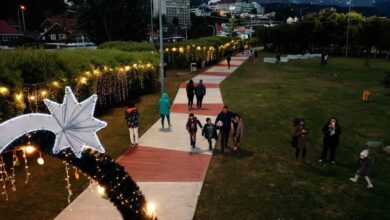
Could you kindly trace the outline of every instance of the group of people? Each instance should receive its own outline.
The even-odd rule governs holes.
[[[242,139],[244,126],[243,125],[243,119],[239,114],[235,114],[229,111],[227,106],[224,106],[222,110],[218,115],[213,125],[211,118],[206,118],[205,126],[197,119],[193,113],[190,113],[186,124],[186,128],[190,136],[190,143],[192,148],[196,148],[196,136],[198,129],[198,127],[202,129],[202,135],[207,139],[209,146],[209,150],[212,150],[212,139],[218,140],[217,130],[219,130],[220,136],[221,153],[223,154],[226,148],[228,148],[228,142],[230,135],[232,138],[234,146],[233,151],[237,151],[240,145]]]
[[[323,137],[323,146],[321,155],[319,161],[320,163],[324,162],[327,158],[329,151],[330,153],[330,161],[332,164],[336,164],[335,158],[336,154],[336,150],[340,140],[341,128],[336,118],[332,116],[325,124],[322,129]],[[295,157],[297,163],[301,162],[308,163],[306,159],[307,145],[307,137],[309,133],[309,130],[305,123],[304,118],[294,118],[294,124],[293,135],[291,143],[294,148],[295,146]],[[367,182],[367,188],[374,188],[369,178],[370,174],[369,166],[373,161],[368,149],[361,152],[358,161],[358,167],[355,176],[349,179],[354,182],[358,181],[359,177],[364,177]]]
[[[203,99],[206,94],[206,88],[201,79],[197,85],[194,84],[193,80],[189,80],[189,82],[186,87],[186,91],[188,100],[188,109],[191,111],[193,108],[193,100],[195,95],[196,95],[197,107],[198,111],[202,109]]]

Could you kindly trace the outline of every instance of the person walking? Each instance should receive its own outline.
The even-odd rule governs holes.
[[[366,149],[360,153],[360,156],[358,160],[358,168],[354,177],[349,179],[351,180],[351,181],[356,183],[358,181],[359,177],[364,177],[368,185],[367,184],[367,188],[373,188],[372,182],[371,181],[369,177],[371,174],[369,166],[373,163],[373,159],[372,158],[369,154],[369,151]]]
[[[215,139],[217,142],[218,137],[217,136],[217,131],[216,127],[212,122],[210,118],[206,118],[206,123],[203,128],[202,132],[202,136],[204,136],[208,141],[209,145],[209,149],[211,152],[212,148],[212,139]]]
[[[237,150],[240,146],[241,141],[242,139],[244,126],[242,117],[238,114],[235,114],[235,115],[231,122],[231,127],[233,140],[234,146],[234,151],[238,151]]]
[[[195,91],[197,102],[197,106],[198,110],[202,109],[202,105],[203,99],[206,93],[206,87],[204,85],[202,80],[201,79],[197,85],[196,84]]]
[[[165,92],[164,92],[161,97],[159,101],[159,111],[161,119],[162,128],[165,129],[164,124],[164,120],[166,116],[168,122],[168,126],[171,127],[170,118],[170,101],[167,93]]]
[[[138,146],[138,140],[139,136],[138,132],[139,124],[139,113],[137,109],[134,104],[135,103],[129,103],[128,107],[125,112],[125,117],[129,131],[130,139],[130,146]]]
[[[193,80],[189,80],[189,82],[186,87],[186,91],[188,100],[188,109],[191,110],[192,110],[193,105],[193,101],[195,93],[195,88]]]
[[[198,125],[201,129],[202,127],[202,125],[199,120],[195,117],[193,113],[190,113],[189,116],[188,120],[186,124],[186,128],[190,135],[190,139],[192,148],[195,148],[196,143],[196,139],[197,127]]]
[[[341,128],[338,123],[336,118],[332,116],[324,126],[322,130],[323,134],[324,134],[323,141],[323,148],[321,156],[319,162],[321,162],[325,161],[329,150],[330,150],[330,160],[332,164],[335,164],[335,159],[336,149],[339,143],[339,138],[341,134]]]
[[[231,55],[230,51],[228,52],[227,53],[227,57],[226,60],[227,58],[228,69],[230,69]]]
[[[305,124],[304,118],[296,118],[294,121],[294,127],[293,136],[297,138],[296,153],[295,151],[296,162],[298,163],[301,161],[305,163],[307,163],[306,159],[307,145],[307,141],[308,129]],[[301,152],[303,154],[300,156]]]
[[[233,117],[234,114],[233,113],[229,111],[227,106],[224,106],[222,110],[218,115],[216,119],[215,123],[217,127],[220,131],[221,139],[221,153],[224,153],[224,149],[227,148],[228,148],[228,140],[230,132],[231,126],[231,121]]]

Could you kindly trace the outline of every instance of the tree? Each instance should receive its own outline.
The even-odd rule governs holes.
[[[78,13],[79,17],[79,25],[81,29],[88,33],[89,37],[98,43],[115,40],[127,40],[140,41],[146,39],[147,26],[148,20],[148,13],[145,13],[147,9],[140,4],[137,0],[84,0],[81,5]]]

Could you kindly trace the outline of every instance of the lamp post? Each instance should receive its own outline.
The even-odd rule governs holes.
[[[349,40],[349,34],[350,22],[350,18],[351,6],[352,0],[350,0],[349,3],[349,10],[347,20],[347,27],[346,42],[346,48],[345,55],[347,58],[348,54]]]
[[[22,13],[23,28],[23,32],[25,32],[26,28],[25,25],[25,21],[24,12],[26,9],[27,8],[23,5],[20,5],[20,9]]]
[[[154,41],[153,36],[153,0],[150,0],[150,6],[151,20],[151,37],[150,41],[152,42]]]
[[[161,91],[161,95],[164,91],[164,58],[163,41],[163,35],[162,18],[162,1],[164,0],[159,0],[159,27],[160,31],[159,35],[160,45],[160,77]]]
[[[235,8],[236,7],[232,5],[232,6],[229,7],[229,8],[231,12],[231,29],[232,27],[231,32],[231,37],[233,37],[234,27],[234,15],[233,15]]]

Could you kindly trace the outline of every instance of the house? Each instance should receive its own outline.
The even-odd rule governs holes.
[[[65,42],[74,35],[75,28],[76,30],[77,21],[76,19],[68,18],[60,18],[55,17],[51,18],[47,18],[41,23],[40,27],[42,31],[39,37],[40,40],[45,43],[52,43]]]
[[[13,26],[8,23],[8,22],[4,20],[0,20],[0,44],[7,44],[8,42],[15,41],[22,37],[24,34]]]

